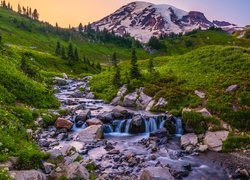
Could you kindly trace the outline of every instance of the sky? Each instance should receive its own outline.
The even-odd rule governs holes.
[[[98,20],[112,13],[119,8],[124,5],[130,2],[133,2],[133,0],[5,0],[11,3],[14,9],[17,9],[18,2],[23,6],[28,6],[32,8],[32,9],[37,8],[40,14],[40,19],[48,22],[54,25],[56,22],[62,27],[74,26],[78,26],[80,22],[84,24]],[[194,10],[203,12],[209,20],[222,20],[234,23],[240,26],[250,25],[250,0],[145,0],[145,1],[157,4],[169,4],[186,11],[190,11]]]

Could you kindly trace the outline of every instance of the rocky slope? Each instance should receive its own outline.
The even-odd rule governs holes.
[[[151,36],[156,36],[158,37],[163,34],[167,34],[174,33],[176,34],[189,32],[195,29],[201,28],[202,29],[207,29],[212,26],[221,28],[229,32],[233,32],[237,29],[242,29],[233,24],[222,21],[209,21],[202,12],[193,11],[187,12],[177,8],[170,5],[163,4],[157,5],[151,3],[143,2],[137,2],[130,3],[122,7],[110,15],[91,24],[94,29],[106,29],[111,32],[112,31],[119,35],[123,35],[127,33],[139,40],[143,42],[147,42]]]

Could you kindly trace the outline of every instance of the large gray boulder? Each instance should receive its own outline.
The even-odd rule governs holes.
[[[138,97],[138,93],[136,90],[135,92],[128,94],[124,97],[123,104],[123,106],[128,107],[135,107],[136,105],[136,101]]]
[[[174,178],[169,171],[169,169],[165,167],[164,168],[160,167],[149,167],[143,170],[141,175],[140,176],[140,180],[174,180]]]
[[[78,135],[78,137],[79,141],[84,142],[89,142],[95,140],[104,138],[103,137],[103,130],[101,125],[93,125],[91,126],[90,126],[81,131]]]
[[[209,150],[216,151],[221,151],[222,149],[223,140],[224,142],[227,138],[229,133],[229,131],[220,131],[212,132],[208,131],[205,135],[204,142],[205,145],[207,145]]]
[[[127,90],[127,89],[126,85],[123,85],[119,90],[117,93],[117,96],[111,101],[111,105],[119,105],[121,102],[122,98],[125,94]]]
[[[80,179],[89,180],[89,174],[86,168],[78,162],[73,162],[75,163],[69,164],[66,168],[67,179],[68,178],[70,180]]]
[[[164,99],[166,98],[160,98],[156,104],[154,106],[155,110],[156,109],[164,108],[167,104],[168,102]]]
[[[147,95],[142,92],[141,91],[139,97],[136,101],[137,108],[142,109],[146,109],[147,105],[150,103],[153,98]]]
[[[47,179],[45,174],[39,171],[35,170],[24,170],[20,171],[10,171],[9,174],[12,179],[17,180],[45,180]]]
[[[195,146],[196,146],[198,142],[198,138],[196,134],[192,133],[188,133],[190,134],[186,134],[182,136],[181,137],[181,146],[185,148],[186,147],[190,145]]]
[[[75,118],[75,122],[82,121],[84,122],[91,117],[91,111],[88,109],[84,109],[86,110],[79,110],[75,111],[75,116],[76,114]]]

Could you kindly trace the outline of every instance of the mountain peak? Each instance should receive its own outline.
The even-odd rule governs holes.
[[[165,34],[176,33],[176,34],[189,32],[195,29],[201,28],[202,29],[207,29],[212,26],[224,28],[228,28],[225,23],[218,23],[221,21],[209,21],[202,12],[194,11],[187,12],[170,5],[164,4],[154,4],[146,2],[140,1],[136,1],[128,4],[122,7],[110,15],[104,18],[99,21],[92,23],[92,28],[106,29],[114,32],[118,35],[123,35],[127,33],[134,37],[138,40],[142,42],[146,42],[153,36],[159,37],[160,35]],[[230,23],[230,30],[236,26]]]

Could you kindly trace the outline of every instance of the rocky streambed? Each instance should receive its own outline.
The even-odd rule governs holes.
[[[90,77],[86,77],[80,80],[56,78],[56,96],[62,104],[61,109],[66,109],[70,111],[69,115],[63,116],[57,119],[55,125],[44,129],[42,127],[32,134],[43,151],[50,153],[50,160],[43,163],[43,170],[46,175],[39,179],[50,178],[55,179],[61,177],[65,177],[69,179],[132,179],[130,180],[139,179],[143,180],[152,179],[223,179],[240,178],[239,174],[234,173],[237,165],[225,163],[229,156],[223,156],[223,154],[207,152],[205,153],[199,153],[204,150],[197,148],[188,151],[181,149],[180,137],[182,134],[182,126],[181,119],[172,116],[168,114],[153,114],[147,111],[138,111],[131,109],[127,109],[123,107],[106,104],[101,100],[96,99],[90,89],[88,82]],[[211,158],[212,157],[217,157],[217,159]]]

